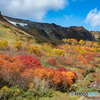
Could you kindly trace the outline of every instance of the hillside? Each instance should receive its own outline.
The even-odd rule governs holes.
[[[97,42],[91,41],[95,39],[94,38],[95,32],[94,34],[88,31],[82,27],[73,27],[65,28],[54,24],[40,23],[30,22],[30,21],[5,17],[0,14],[0,100],[67,100],[83,100],[81,99],[87,100],[100,98],[100,46],[100,42]],[[75,93],[88,93],[88,92],[92,95],[79,96],[75,95]],[[54,45],[49,43],[63,43],[62,44]],[[77,38],[75,39],[62,39],[64,38]],[[46,43],[36,43],[38,42],[48,42]],[[73,96],[69,93],[74,92]],[[84,40],[88,40],[90,41],[82,41]]]
[[[32,22],[27,20],[17,19],[5,16],[4,15],[4,19],[8,21],[10,23],[11,23],[17,27],[25,31],[33,36],[38,40],[36,41],[44,42],[57,43],[61,43],[61,40],[64,38],[74,38],[78,40],[82,40],[80,39],[92,41],[95,40],[93,34],[90,33],[92,32],[90,32],[83,27],[74,27],[76,26],[68,27],[62,27],[53,23],[52,24],[46,23],[42,23]]]
[[[16,39],[22,42],[22,43],[26,43],[24,42],[27,41],[27,39],[31,39],[31,42],[34,42],[34,36],[32,36],[18,28],[6,21],[0,13],[0,42],[1,40],[5,40],[9,41],[9,43],[11,46]]]

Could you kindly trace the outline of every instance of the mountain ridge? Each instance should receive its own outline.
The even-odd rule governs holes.
[[[32,22],[28,20],[20,19],[12,18],[7,16],[3,16],[4,20],[5,20],[18,28],[22,30],[35,37],[36,39],[37,40],[41,42],[57,43],[61,43],[61,40],[64,38],[68,38],[66,39],[73,38],[74,38],[78,40],[78,41],[82,39],[84,40],[93,41],[95,40],[94,33],[93,35],[90,31],[86,30],[83,26],[78,27],[74,26],[68,27],[63,27],[59,25],[57,25],[53,23],[49,24],[51,23],[44,23]]]

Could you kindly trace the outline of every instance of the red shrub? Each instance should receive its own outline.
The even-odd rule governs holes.
[[[19,58],[23,66],[28,69],[32,69],[31,68],[35,69],[39,68],[43,68],[40,63],[37,59],[31,56],[25,55],[20,55],[22,56],[17,56],[15,57]]]
[[[93,56],[89,55],[87,55],[86,59],[89,61],[94,61],[95,60]]]
[[[79,77],[77,73],[70,70],[66,70],[66,68],[64,67],[59,67],[57,70],[61,72],[72,72],[73,73],[75,77],[73,78],[78,79],[78,77]]]
[[[59,67],[57,70],[61,72],[66,71],[66,68],[64,67]]]
[[[66,71],[66,68],[64,67],[60,67],[56,70],[63,72],[61,71]]]
[[[48,64],[54,66],[58,65],[57,64],[55,60],[53,59],[48,59]]]

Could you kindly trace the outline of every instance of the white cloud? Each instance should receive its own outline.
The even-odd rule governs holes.
[[[0,0],[0,8],[3,14],[14,17],[23,18],[29,18],[33,19],[42,20],[45,16],[46,13],[50,10],[56,10],[54,11],[62,9],[66,6],[64,5],[68,5],[68,0]]]
[[[85,20],[86,23],[90,23],[92,27],[99,26],[100,26],[100,11],[96,10],[98,9],[96,8],[92,10],[88,13],[88,14]]]
[[[71,14],[70,16],[64,15],[67,20],[73,16]]]

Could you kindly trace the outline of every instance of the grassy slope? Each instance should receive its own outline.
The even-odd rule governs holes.
[[[34,43],[34,37],[30,35],[23,31],[22,31],[19,29],[11,25],[10,24],[3,21],[0,21],[0,42],[1,40],[5,40],[9,41],[9,45],[13,45],[12,44],[17,38],[20,42],[25,43],[25,41],[28,41],[26,40],[31,38],[31,43]]]

